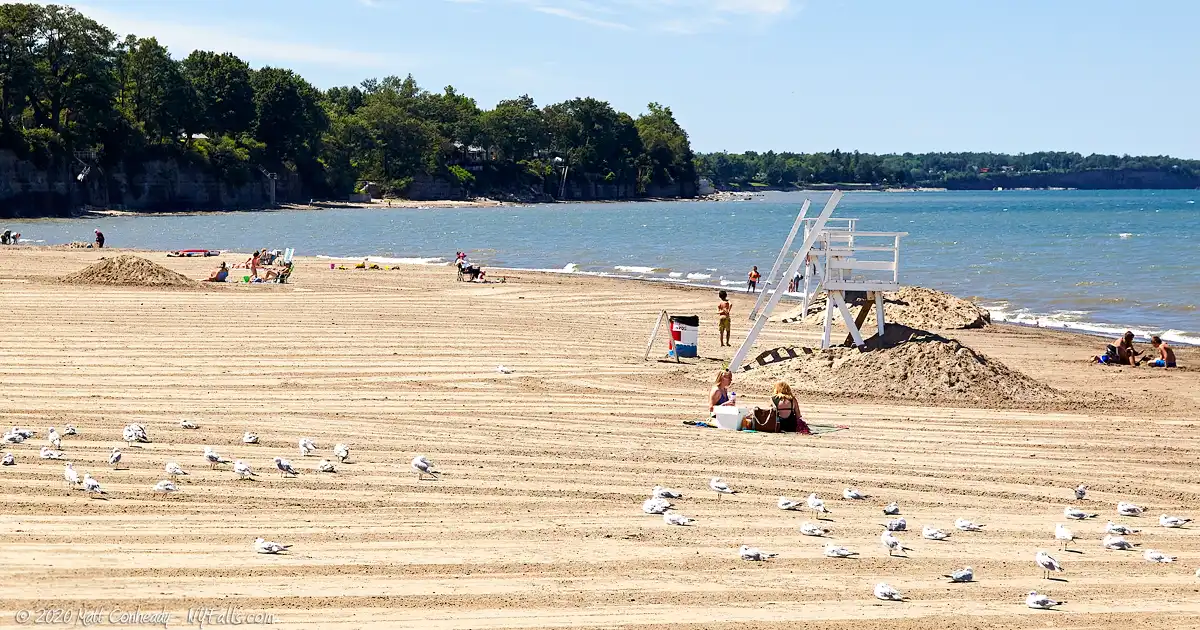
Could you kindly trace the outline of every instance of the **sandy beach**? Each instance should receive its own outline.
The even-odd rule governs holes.
[[[800,405],[809,423],[850,428],[816,436],[744,433],[686,426],[683,421],[705,418],[711,378],[734,352],[717,346],[714,292],[662,284],[531,272],[494,272],[505,284],[457,283],[451,267],[406,266],[394,271],[330,271],[328,261],[301,258],[288,285],[228,285],[178,289],[63,285],[45,280],[83,269],[112,250],[0,249],[0,427],[32,427],[39,436],[5,448],[17,463],[0,469],[0,628],[16,625],[19,611],[52,608],[168,612],[181,627],[189,608],[206,607],[272,615],[277,628],[561,628],[793,628],[802,621],[828,630],[888,628],[1172,628],[1200,626],[1200,533],[1157,526],[1159,513],[1200,519],[1200,493],[1192,476],[1200,449],[1200,371],[1101,367],[1087,361],[1106,341],[1062,332],[999,325],[944,334],[1067,395],[1063,402],[1021,410],[801,392]],[[700,360],[662,362],[663,343],[643,362],[647,333],[660,311],[701,315]],[[79,428],[61,446],[79,473],[90,472],[108,493],[102,500],[64,489],[62,462],[37,458],[49,426]],[[812,516],[775,508],[779,495],[803,500],[814,491],[830,508],[829,539],[800,536],[797,527]],[[698,520],[692,527],[670,527],[639,508],[656,483],[679,490],[678,511]],[[892,559],[879,544],[882,505],[897,500],[911,530],[899,535],[912,552]],[[758,347],[817,343],[819,328],[772,322]],[[1136,552],[1105,551],[1100,544],[1107,519],[1138,528]],[[1059,551],[1053,528],[1072,504],[1100,517],[1073,524],[1076,551]],[[201,455],[205,445],[256,468],[256,481],[239,481],[227,467],[211,471]],[[223,259],[168,259],[162,252],[139,254],[198,280]],[[188,471],[171,497],[152,493],[168,461]],[[337,442],[350,445],[351,457],[332,474],[313,472]],[[738,399],[766,406],[767,385],[738,375]],[[408,462],[420,452],[444,472],[439,481],[417,481]],[[1046,581],[1032,559],[1043,548],[1066,567],[1058,581]],[[1067,602],[1058,612],[1029,610],[1024,596],[1032,589]],[[746,334],[750,297],[734,294],[734,343]],[[125,448],[120,430],[131,421],[145,425],[151,443]],[[745,543],[780,555],[765,564],[740,561],[736,549]],[[252,542],[259,536],[293,546],[288,555],[256,555]],[[878,581],[897,587],[909,602],[879,602],[871,594]],[[826,541],[859,551],[858,560],[832,560],[821,556]],[[282,480],[270,465],[276,455],[291,459],[302,475]],[[970,564],[977,582],[954,585],[939,577]],[[1149,507],[1140,519],[1116,516],[1118,500]],[[926,523],[954,531],[948,542],[921,540]],[[719,475],[740,493],[719,499],[706,485]],[[1179,556],[1172,565],[1145,562],[1145,548]],[[987,525],[981,533],[952,530],[959,517]],[[1198,365],[1200,349],[1177,349],[1181,366]],[[298,438],[313,438],[317,456],[300,457]],[[864,502],[840,499],[848,485],[872,496]],[[114,445],[125,451],[120,471],[106,464]],[[1088,499],[1076,502],[1070,488],[1089,484]],[[245,430],[262,436],[257,446],[241,443]],[[180,429],[180,418],[191,418],[200,428]]]

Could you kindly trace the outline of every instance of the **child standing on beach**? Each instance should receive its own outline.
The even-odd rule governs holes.
[[[731,312],[732,306],[727,297],[727,291],[721,290],[718,294],[721,301],[718,305],[717,310],[719,318],[718,323],[718,330],[720,346],[730,346],[731,322]]]
[[[754,293],[756,290],[757,283],[761,277],[756,265],[752,269],[748,275],[748,292]]]

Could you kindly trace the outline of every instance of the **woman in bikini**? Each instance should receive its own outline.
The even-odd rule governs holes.
[[[735,404],[733,397],[728,390],[732,382],[732,373],[727,370],[720,370],[716,377],[714,386],[710,393],[710,413],[717,406],[731,406]]]
[[[772,398],[772,405],[779,423],[779,432],[795,432],[808,433],[808,427],[801,417],[798,407],[798,403],[789,385],[785,382],[780,381],[774,386]]]

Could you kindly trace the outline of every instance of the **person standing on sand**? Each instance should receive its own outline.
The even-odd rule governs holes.
[[[721,347],[730,346],[731,322],[731,312],[732,306],[727,298],[728,296],[726,290],[721,290],[718,294],[721,301],[718,305],[717,310],[719,318],[718,325],[718,332]]]
[[[98,229],[94,229],[95,237],[95,243],[97,248],[104,248],[105,239],[104,234]]]
[[[753,266],[748,275],[748,292],[753,293],[756,291],[757,282],[758,282],[761,276],[758,270],[757,266]]]

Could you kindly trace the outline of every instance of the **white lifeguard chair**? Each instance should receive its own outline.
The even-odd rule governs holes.
[[[857,218],[832,219],[831,215],[843,195],[840,191],[835,191],[819,216],[815,218],[805,217],[810,204],[806,201],[769,275],[768,280],[750,315],[753,324],[746,338],[730,361],[729,370],[738,371],[774,308],[785,293],[775,284],[794,277],[804,267],[804,281],[801,320],[805,317],[812,300],[819,291],[824,290],[827,296],[822,343],[822,349],[829,348],[834,307],[840,312],[850,333],[850,339],[860,348],[865,345],[861,328],[874,302],[879,335],[884,333],[883,293],[899,290],[899,255],[901,238],[908,235],[904,232],[875,232],[859,231]],[[777,270],[790,252],[791,244],[801,227],[804,235],[803,243],[782,278],[777,277]],[[857,318],[852,317],[847,302],[847,292],[866,293],[867,299]]]

